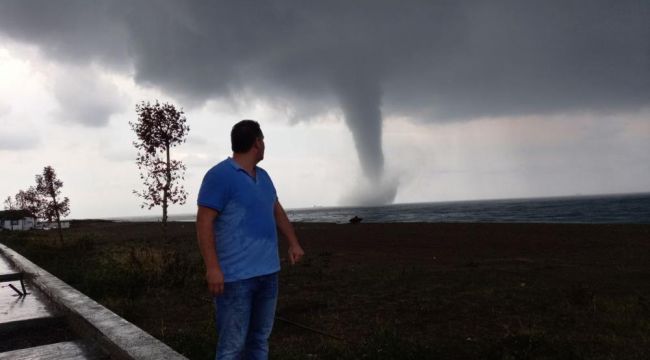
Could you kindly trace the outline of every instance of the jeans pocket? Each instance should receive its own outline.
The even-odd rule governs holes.
[[[249,291],[249,287],[245,282],[245,280],[239,280],[241,281],[225,282],[224,287],[223,293],[218,296],[221,300],[226,300],[240,299],[245,296]]]

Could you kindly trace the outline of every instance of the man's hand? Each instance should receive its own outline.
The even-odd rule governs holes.
[[[209,291],[213,296],[217,296],[223,293],[224,287],[224,277],[222,271],[218,268],[210,268],[206,273],[206,279],[208,286]]]
[[[297,243],[290,246],[289,245],[288,252],[289,260],[292,266],[293,265],[300,261],[303,256],[304,256],[304,252],[300,245]]]
[[[304,255],[304,251],[300,245],[294,229],[289,220],[285,212],[280,203],[276,199],[274,210],[274,214],[277,225],[280,231],[286,238],[289,244],[288,251],[288,258],[292,266],[297,262],[299,262]]]
[[[215,296],[223,293],[224,277],[218,262],[215,244],[217,240],[214,234],[213,225],[214,221],[218,215],[218,211],[207,207],[199,206],[197,213],[196,227],[198,243],[201,254],[203,258],[206,270],[206,279],[210,293]]]

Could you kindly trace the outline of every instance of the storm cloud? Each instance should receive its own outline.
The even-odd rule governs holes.
[[[125,110],[127,101],[119,92],[116,86],[103,78],[100,73],[92,69],[67,66],[55,76],[53,86],[55,98],[59,104],[59,108],[54,115],[62,122],[82,125],[88,127],[105,127],[109,122],[111,115]]]
[[[37,136],[30,132],[26,131],[21,132],[13,130],[8,130],[0,133],[0,151],[6,150],[7,151],[18,151],[29,150],[37,148],[40,144],[40,140]]]
[[[60,62],[82,65],[97,63],[119,72],[131,73],[139,84],[156,87],[188,103],[199,105],[211,98],[235,99],[246,93],[268,101],[292,104],[298,117],[339,108],[354,139],[363,173],[376,184],[383,183],[382,122],[386,116],[403,116],[418,121],[458,121],[483,117],[582,112],[616,113],[650,106],[650,4],[646,1],[407,1],[204,1],[178,2],[169,0],[140,2],[32,1],[0,1],[0,34],[38,46],[41,51]]]

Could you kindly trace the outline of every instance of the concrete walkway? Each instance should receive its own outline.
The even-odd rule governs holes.
[[[29,295],[27,296],[20,296],[9,286],[12,285],[22,291],[20,281],[12,281],[0,283],[0,327],[5,328],[12,323],[17,325],[23,322],[35,321],[60,316],[60,314],[44,295],[39,290],[35,291],[29,282],[25,281],[26,289]],[[4,257],[0,257],[0,275],[9,274],[19,272]]]
[[[89,345],[78,341],[76,342],[63,342],[40,346],[0,353],[0,360],[54,360],[65,359],[69,360],[104,359],[109,359],[108,355],[102,354],[96,349],[94,349]]]
[[[56,328],[61,334],[62,338],[73,338],[52,343],[52,339],[45,339],[42,343],[23,348],[18,344],[16,348],[0,347],[0,359],[101,359],[105,358],[118,359],[156,359],[187,360],[183,356],[142,330],[60,280],[9,248],[0,243],[0,274],[23,272],[26,278],[25,285],[29,294],[21,297],[5,283],[0,284],[0,339],[26,338],[21,343],[30,342],[29,335],[32,330],[48,326]],[[13,285],[21,290],[20,282],[16,281]]]

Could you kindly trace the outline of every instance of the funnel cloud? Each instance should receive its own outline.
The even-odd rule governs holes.
[[[340,105],[344,115],[346,123],[352,133],[363,172],[368,178],[378,180],[382,178],[384,163],[381,141],[382,129],[381,94],[378,85],[367,79],[352,78],[347,80],[338,82],[339,87],[336,91],[339,97]]]
[[[252,94],[258,99],[289,103],[307,113],[339,108],[355,142],[360,168],[372,187],[388,187],[377,200],[387,203],[394,199],[398,183],[386,180],[381,127],[385,117],[402,116],[420,122],[450,122],[497,116],[516,116],[570,113],[612,113],[634,111],[650,106],[650,26],[650,3],[646,1],[472,1],[287,1],[203,1],[181,2],[165,0],[143,2],[83,1],[0,1],[0,35],[34,45],[48,57],[62,63],[84,66],[94,64],[133,76],[140,85],[153,86],[196,107],[212,98],[237,99],[241,93]]]

